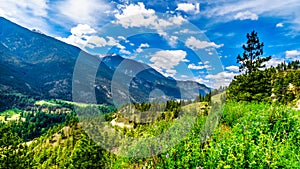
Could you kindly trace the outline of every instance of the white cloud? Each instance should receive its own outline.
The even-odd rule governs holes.
[[[143,52],[143,48],[148,48],[151,46],[147,43],[144,43],[140,44],[140,45],[136,50],[137,53],[139,53]]]
[[[122,54],[130,55],[131,53],[131,52],[125,49],[120,49],[119,53],[120,52]],[[136,57],[135,55],[134,58]],[[132,59],[133,59],[133,58],[132,57]]]
[[[106,44],[111,44],[115,42],[111,41],[108,40],[108,42],[105,38],[97,36],[91,36],[87,39],[89,39],[89,47],[91,48],[98,47],[102,47],[108,45]]]
[[[95,36],[92,35],[96,33],[95,29],[91,28],[89,25],[85,24],[79,24],[75,27],[71,28],[71,35],[66,38],[60,37],[56,37],[56,39],[60,40],[66,43],[83,48],[87,45],[89,41],[86,39],[90,39],[92,43],[93,42],[97,42],[97,44],[102,43],[104,43],[105,39]],[[91,45],[90,47],[92,47]]]
[[[80,36],[93,34],[96,33],[96,30],[90,27],[89,25],[85,24],[78,24],[77,26],[71,29],[71,33],[76,36]]]
[[[117,38],[121,40],[125,40],[124,41],[127,39],[123,36],[118,36]]]
[[[213,42],[201,41],[192,36],[190,37],[186,40],[185,45],[186,46],[192,49],[203,49],[209,47],[219,48],[223,46],[223,44],[218,45]]]
[[[166,39],[171,47],[175,47],[176,46],[178,37],[168,33],[167,32],[166,30],[171,28],[175,26],[179,26],[188,21],[180,15],[170,16],[171,17],[165,16],[166,17],[162,16],[156,14],[155,10],[151,9],[146,9],[146,8],[143,2],[139,2],[136,4],[119,5],[118,10],[115,11],[115,15],[116,20],[111,23],[122,25],[121,26],[127,29],[128,28],[145,28],[149,29],[143,31],[155,31],[160,35]]]
[[[191,64],[189,64],[188,67],[190,69],[198,70],[207,69],[211,69],[211,66],[207,64],[208,65],[196,65],[193,63]]]
[[[145,6],[142,2],[138,2],[138,4],[132,4],[121,6],[121,12],[118,11],[115,15],[116,19],[117,19],[116,23],[121,24],[124,28],[133,27],[139,27],[146,26],[146,27],[154,24],[157,19],[158,19],[156,15],[155,16],[155,11],[152,9],[146,9]]]
[[[111,5],[103,0],[87,0],[89,1],[83,0],[60,0],[62,1],[55,2],[55,5],[54,12],[58,13],[58,17],[62,17],[62,21],[69,20],[74,23],[77,24],[82,23],[86,24],[93,25],[97,24],[97,21],[102,20],[104,15],[111,9]]]
[[[283,23],[279,23],[275,25],[277,26],[275,27],[280,28],[284,26]]]
[[[176,75],[176,70],[172,69],[176,66],[185,58],[187,54],[186,51],[180,50],[163,50],[155,53],[150,60],[153,64],[149,64],[158,71],[166,76],[169,76],[174,77],[175,73]]]
[[[275,67],[279,64],[285,61],[285,59],[283,58],[276,58],[272,57],[269,61],[265,62],[266,68],[270,68],[271,66]]]
[[[194,77],[194,81],[195,81],[201,84],[209,84],[209,80],[199,77],[195,78]]]
[[[237,66],[232,66],[234,65],[226,67],[226,71],[227,70],[234,72],[239,72],[239,67]]]
[[[180,77],[184,79],[186,79],[190,77],[186,75],[185,75],[181,75]]]
[[[177,36],[165,36],[165,39],[167,39],[169,44],[171,47],[175,47],[177,45],[178,41],[177,42],[178,38]]]
[[[86,47],[91,48],[109,46],[115,46],[119,48],[121,53],[126,54],[130,54],[130,52],[126,50],[125,51],[125,46],[119,44],[119,40],[109,36],[105,37],[100,37],[96,35],[97,31],[90,26],[86,24],[78,24],[78,25],[72,28],[71,29],[71,35],[65,38],[63,37],[57,37],[55,38],[64,42],[81,48],[81,49],[85,49]]]
[[[244,11],[246,12],[241,12],[237,13],[234,17],[235,20],[258,20],[258,15],[249,11]]]
[[[29,2],[25,0],[14,1],[8,0],[1,0],[0,6],[1,12],[0,14],[5,17],[12,17],[16,19],[18,18],[16,17],[23,17],[19,15],[22,14],[26,15],[24,16],[42,17],[46,17],[47,15],[47,8],[48,10],[47,0],[33,0]],[[27,19],[31,19],[33,18],[29,18]]]
[[[174,34],[197,34],[204,33],[207,31],[205,30],[201,30],[197,31],[191,30],[184,28],[186,29],[179,30],[181,31],[174,32]]]
[[[177,3],[177,7],[176,10],[183,11],[188,13],[192,13],[199,14],[200,12],[200,3],[194,3],[196,4],[188,3],[179,3],[178,5]]]
[[[231,82],[234,77],[235,76],[239,74],[240,73],[228,72],[224,71],[213,75],[214,74],[211,74],[204,77],[209,80],[212,86],[212,87],[217,88],[219,88],[221,86],[228,86]]]
[[[0,16],[4,17],[12,21],[30,29],[36,29],[40,30],[45,33],[50,34],[50,29],[51,29],[47,23],[44,19],[44,18],[48,16],[48,11],[47,11],[49,8],[48,3],[47,5],[48,0],[31,0],[33,1],[21,0],[16,1],[8,0],[1,0],[0,5]]]
[[[121,5],[120,4],[119,9],[114,15],[117,20],[112,23],[121,24],[124,28],[137,27],[144,27],[152,29],[163,32],[163,28],[164,29],[170,26],[181,25],[188,21],[179,15],[166,18],[162,19],[157,16],[155,10],[151,9],[146,9],[144,3],[142,2],[138,2],[137,4]]]
[[[286,58],[289,59],[293,59],[295,57],[300,56],[300,51],[296,50],[292,50],[284,52],[286,53]]]
[[[218,23],[227,22],[234,20],[234,16],[241,12],[250,11],[255,14],[260,16],[267,17],[278,18],[284,20],[284,22],[291,24],[289,28],[293,31],[300,32],[300,4],[298,0],[274,0],[271,2],[268,0],[262,0],[252,1],[216,1],[209,7],[201,11],[201,14],[209,18],[212,17],[214,18],[214,23]]]
[[[185,58],[180,61],[185,62],[189,62],[191,61]]]
[[[140,45],[141,48],[147,48],[151,46],[147,43],[143,43],[141,44]]]
[[[79,24],[83,24],[96,25],[97,21],[102,21],[104,17],[111,8],[110,3],[108,3],[103,0],[91,0],[87,1],[83,0],[62,0],[58,1],[42,0],[20,0],[16,1],[8,0],[1,0],[0,5],[0,15],[10,20],[27,28],[32,29],[37,29],[46,34],[52,36],[56,36],[62,32],[58,32],[51,24],[56,24],[65,28],[69,29],[75,25]]]
[[[213,80],[222,79],[232,79],[236,74],[232,72],[226,72],[224,71],[217,74],[213,75],[208,75],[204,78],[211,79],[215,79]]]
[[[286,56],[286,59],[295,61],[296,60],[300,60],[300,51],[298,50],[290,50],[285,52]]]

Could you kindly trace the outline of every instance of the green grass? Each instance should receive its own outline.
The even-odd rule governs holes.
[[[161,154],[141,160],[130,158],[117,158],[115,166],[129,168],[140,168],[144,167],[155,168],[194,168],[198,167],[209,168],[296,168],[300,166],[299,154],[300,150],[300,112],[283,106],[258,103],[242,103],[230,102],[225,105],[220,122],[216,129],[213,131],[212,135],[208,136],[206,142],[200,142],[200,135],[203,125],[203,118],[198,119],[193,128],[188,132],[186,137],[176,146]]]

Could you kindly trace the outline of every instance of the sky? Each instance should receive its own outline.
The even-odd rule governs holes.
[[[0,15],[16,23],[29,29],[35,29],[64,42],[77,46],[90,53],[102,57],[108,53],[113,53],[148,64],[164,75],[180,80],[193,80],[215,88],[229,84],[235,75],[240,74],[236,60],[237,55],[243,53],[242,46],[246,41],[246,34],[254,30],[257,31],[261,42],[264,42],[264,56],[272,56],[271,60],[266,63],[268,67],[276,65],[281,62],[300,59],[300,2],[296,0],[257,0],[253,1],[221,0],[168,0],[164,1],[160,0],[153,1],[117,0],[112,1],[100,0],[21,0],[17,1],[5,0],[0,0]]]

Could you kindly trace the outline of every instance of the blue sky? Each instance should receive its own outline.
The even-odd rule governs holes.
[[[250,1],[224,0],[207,1],[201,0],[149,1],[129,1],[121,0],[117,1],[95,0],[61,0],[57,1],[47,0],[23,0],[17,1],[1,0],[0,9],[0,15],[14,22],[30,29],[37,29],[46,34],[68,43],[75,45],[93,54],[101,56],[107,53],[117,53],[124,57],[131,58],[148,64],[163,74],[180,80],[194,80],[212,87],[216,87],[229,84],[234,75],[239,74],[235,56],[243,52],[241,46],[246,40],[245,34],[256,29],[260,38],[265,44],[264,55],[272,55],[272,59],[267,64],[268,66],[275,65],[283,61],[288,61],[300,59],[300,2],[296,0],[275,0],[271,1],[265,0]]]

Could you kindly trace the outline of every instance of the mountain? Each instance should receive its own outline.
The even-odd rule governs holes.
[[[204,85],[191,81],[177,81],[174,79],[165,77],[154,69],[147,65],[133,60],[127,59],[115,54],[109,54],[102,58],[98,56],[91,55],[74,46],[65,43],[34,30],[31,31],[7,20],[7,19],[0,17],[0,92],[5,94],[18,93],[31,96],[40,99],[55,98],[85,102],[92,102],[112,104],[117,97],[120,103],[131,101],[143,102],[163,95],[162,99],[194,99],[199,93],[204,94],[211,90]]]

